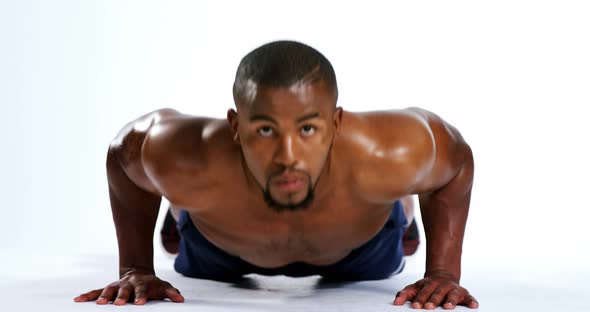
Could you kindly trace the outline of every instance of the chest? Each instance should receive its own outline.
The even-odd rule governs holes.
[[[264,206],[263,201],[245,197],[240,198],[239,193],[232,196],[220,196],[216,198],[201,197],[201,203],[206,205],[190,212],[193,222],[199,231],[212,243],[226,252],[238,256],[251,263],[264,267],[275,267],[298,261],[319,265],[325,265],[336,262],[344,257],[353,249],[365,243],[381,229],[389,216],[391,206],[370,204],[347,194],[335,194],[328,199],[313,203],[308,209],[300,211],[277,213]]]

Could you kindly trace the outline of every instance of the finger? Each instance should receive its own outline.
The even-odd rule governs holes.
[[[412,304],[412,308],[421,309],[424,305],[424,304],[430,297],[438,285],[434,283],[432,283],[424,286],[420,291],[416,297]]]
[[[184,302],[184,297],[181,295],[179,290],[175,288],[171,287],[166,289],[166,297],[173,301],[174,302],[180,303]]]
[[[147,294],[147,290],[145,286],[141,285],[142,286],[136,286],[134,290],[135,292],[135,297],[134,304],[139,305],[143,305],[147,302],[148,298]]]
[[[86,293],[82,294],[75,298],[74,299],[75,302],[83,302],[96,300],[98,298],[102,291],[102,287],[101,289],[98,289],[90,291]]]
[[[128,286],[124,286],[126,287],[121,287],[119,288],[117,297],[115,301],[114,302],[115,305],[124,305],[128,302],[130,295],[131,297],[132,289]]]
[[[101,305],[106,304],[114,297],[118,289],[118,287],[112,286],[106,286],[97,300],[96,303]]]
[[[405,302],[410,301],[412,300],[415,295],[416,291],[412,292],[411,290],[402,290],[396,294],[396,297],[394,301],[394,305],[403,305]]]
[[[405,288],[401,291],[396,294],[396,297],[394,301],[394,305],[403,305],[405,302],[413,300],[415,296],[417,293],[417,289],[414,285],[410,285]]]
[[[461,292],[457,289],[452,289],[447,295],[447,300],[446,298],[445,303],[443,306],[444,309],[454,309],[459,302],[461,302]]]
[[[479,306],[479,304],[475,298],[469,294],[467,294],[464,299],[463,302],[466,306],[473,309],[477,309]]]
[[[409,296],[406,291],[404,291],[402,290],[396,294],[396,298],[394,300],[393,304],[396,305],[402,305],[407,301]]]
[[[434,309],[440,305],[443,300],[447,295],[448,292],[450,291],[451,287],[447,286],[443,286],[445,287],[437,287],[428,300],[424,305],[425,310],[426,309]]]

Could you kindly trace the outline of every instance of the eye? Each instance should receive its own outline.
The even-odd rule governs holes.
[[[310,136],[314,134],[316,130],[317,129],[313,126],[309,125],[306,125],[301,128],[301,133],[305,136]]]
[[[269,137],[273,135],[273,131],[271,127],[267,126],[265,126],[260,128],[256,131],[262,136],[265,137]]]

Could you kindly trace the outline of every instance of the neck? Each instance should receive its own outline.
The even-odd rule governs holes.
[[[251,191],[263,192],[264,190],[263,186],[260,185],[251,173],[249,169],[243,156],[243,151],[242,153],[241,147],[239,150],[240,164],[244,175],[248,190]]]
[[[330,147],[329,153],[323,168],[316,182],[314,190],[315,192],[315,200],[319,201],[323,200],[326,196],[330,195],[334,181],[333,158],[332,147]]]

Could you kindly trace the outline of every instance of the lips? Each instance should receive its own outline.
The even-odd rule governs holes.
[[[273,183],[279,190],[284,191],[288,191],[292,192],[297,191],[303,188],[304,184],[304,179],[298,176],[291,174],[284,174],[278,177],[277,177]]]

